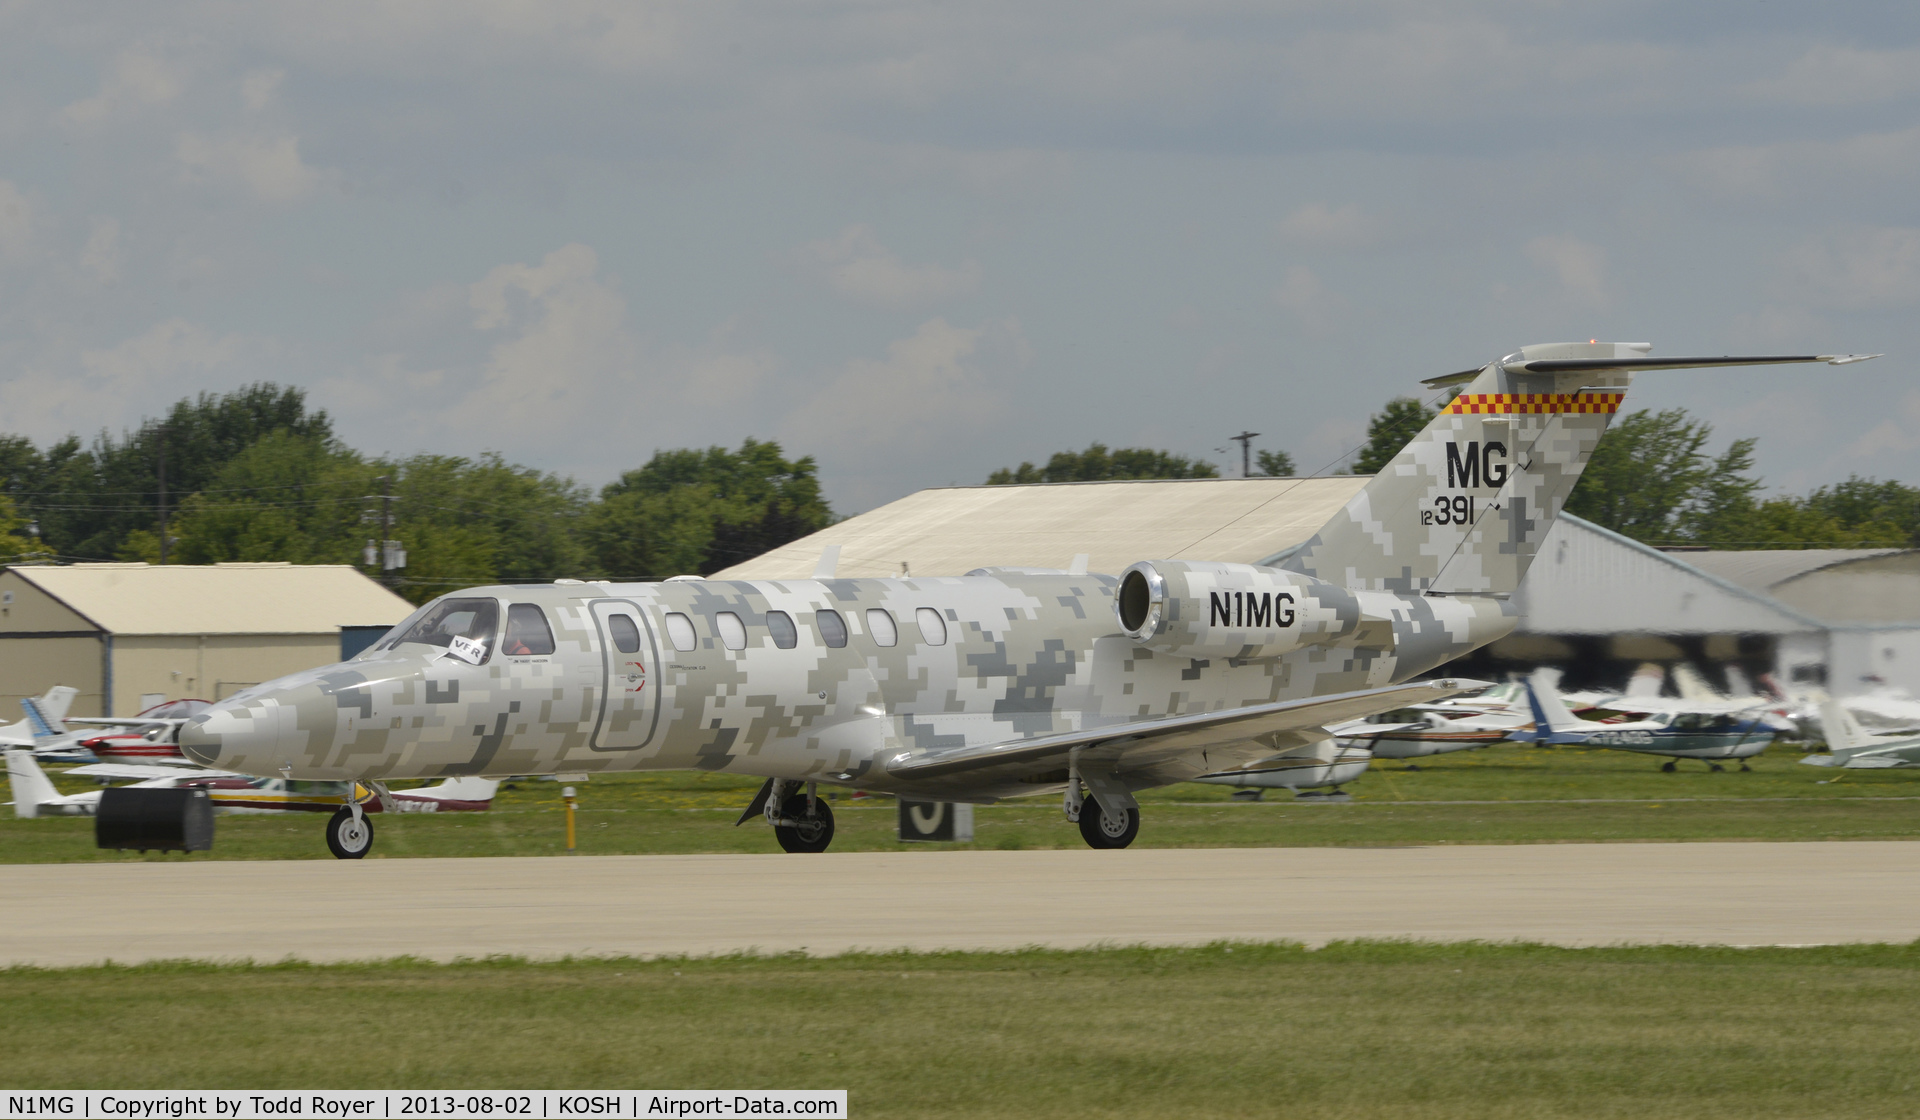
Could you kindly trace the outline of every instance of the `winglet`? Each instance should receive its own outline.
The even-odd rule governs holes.
[[[1872,354],[1856,355],[1850,354],[1848,355],[1823,355],[1817,356],[1817,360],[1836,366],[1854,363],[1869,360],[1883,356],[1883,354]]]
[[[841,550],[841,545],[829,545],[824,547],[813,573],[812,578],[818,580],[834,579]]]

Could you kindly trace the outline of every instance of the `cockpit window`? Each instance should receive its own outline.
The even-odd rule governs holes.
[[[509,605],[506,636],[501,647],[504,654],[511,656],[540,656],[553,654],[555,647],[555,641],[544,613],[537,605],[520,603]]]
[[[395,641],[393,645],[420,644],[447,648],[455,637],[465,638],[482,646],[480,663],[484,663],[491,652],[498,625],[498,603],[492,598],[450,598],[432,606],[426,611]]]

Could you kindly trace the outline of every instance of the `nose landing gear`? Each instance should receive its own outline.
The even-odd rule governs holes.
[[[326,842],[332,854],[338,859],[359,859],[364,857],[372,846],[374,831],[371,821],[356,803],[338,809],[330,818],[326,827]]]

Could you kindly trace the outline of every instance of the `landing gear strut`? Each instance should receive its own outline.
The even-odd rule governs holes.
[[[326,842],[332,854],[338,859],[359,859],[365,857],[372,845],[374,832],[372,823],[357,803],[341,807],[329,820],[326,827]]]
[[[779,790],[778,811],[767,814],[773,821],[776,838],[783,850],[790,853],[820,853],[826,851],[833,837],[835,828],[832,812],[826,801],[818,796],[810,783],[804,793],[797,789],[790,792]]]

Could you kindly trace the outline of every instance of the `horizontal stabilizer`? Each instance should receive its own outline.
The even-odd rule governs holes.
[[[1870,354],[1706,356],[1659,358],[1645,356],[1646,344],[1589,344],[1553,344],[1530,346],[1495,363],[1508,374],[1543,374],[1585,372],[1659,370],[1745,366],[1823,363],[1836,366],[1866,361],[1883,355]],[[1469,383],[1483,372],[1484,367],[1423,379],[1422,384],[1434,390]]]

